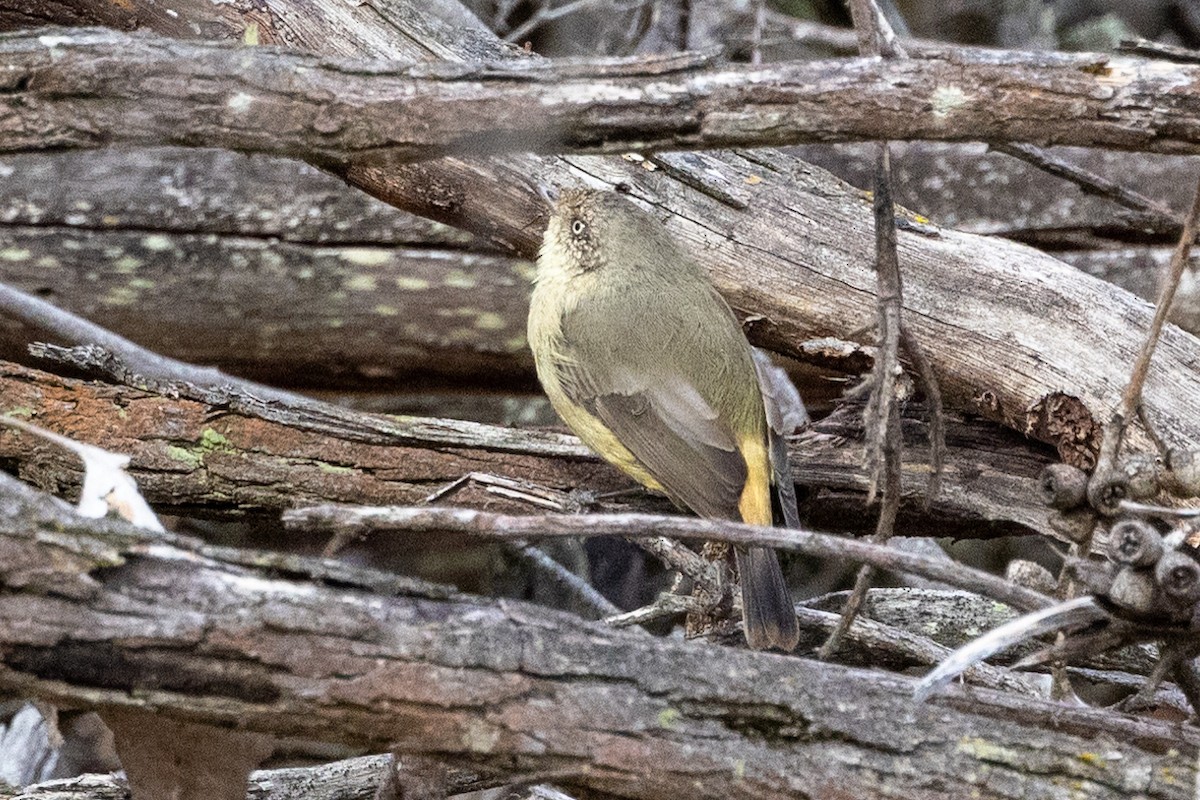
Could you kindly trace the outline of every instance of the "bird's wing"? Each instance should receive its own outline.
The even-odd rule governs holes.
[[[738,502],[746,482],[747,468],[733,435],[701,395],[683,376],[666,372],[649,375],[626,369],[612,370],[599,374],[577,362],[558,366],[561,385],[568,397],[601,421],[678,503],[702,516],[738,519]]]

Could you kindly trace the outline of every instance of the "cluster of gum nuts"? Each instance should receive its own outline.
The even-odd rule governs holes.
[[[1052,465],[1044,471],[1040,481],[1044,499],[1055,510],[1050,519],[1051,526],[1075,542],[1093,541],[1108,553],[1108,561],[1073,561],[1071,572],[1095,596],[1112,604],[1114,612],[1127,619],[1200,629],[1200,553],[1191,542],[1200,531],[1187,520],[1177,519],[1178,510],[1139,505],[1165,492],[1178,497],[1200,497],[1200,458],[1189,452],[1174,451],[1164,461],[1137,454],[1122,460],[1103,484],[1098,486],[1082,470],[1063,464]],[[1139,502],[1138,513],[1132,513],[1125,501]]]

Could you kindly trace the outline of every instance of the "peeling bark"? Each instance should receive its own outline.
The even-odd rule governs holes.
[[[585,489],[601,493],[630,486],[616,470],[600,462],[571,436],[436,419],[392,418],[393,434],[328,430],[325,422],[273,405],[269,416],[253,409],[164,396],[143,390],[62,378],[0,361],[0,412],[18,415],[64,435],[132,456],[131,472],[149,501],[164,512],[216,516],[269,512],[313,503],[411,504],[471,471],[483,471],[558,489]],[[1055,536],[1037,493],[1038,474],[1051,459],[1046,451],[988,423],[951,418],[943,491],[926,510],[923,498],[927,475],[920,407],[908,408],[904,430],[915,451],[904,467],[905,517],[931,534],[982,537],[1033,530]],[[804,505],[816,524],[859,531],[870,526],[862,504],[867,480],[860,463],[861,418],[849,410],[814,425],[791,441],[795,480],[814,491]],[[73,457],[34,438],[0,431],[0,459],[10,461],[21,476],[54,493],[76,492],[81,469]],[[528,511],[531,507],[469,485],[455,495],[453,502],[499,510]],[[607,510],[669,508],[661,498],[634,495],[601,503]]]
[[[937,59],[890,61],[867,59],[706,68],[703,60],[684,55],[566,66],[533,60],[483,66],[447,63],[410,68],[325,60],[293,53],[182,42],[92,29],[0,38],[6,65],[0,114],[14,121],[0,130],[0,153],[43,148],[92,148],[108,143],[208,145],[243,151],[303,155],[316,163],[346,165],[355,158],[384,156],[396,163],[455,153],[483,154],[514,151],[617,153],[632,150],[688,150],[875,139],[989,140],[1095,146],[1178,154],[1200,153],[1194,95],[1200,80],[1199,68],[1124,56],[1004,53],[962,50]]]
[[[678,797],[682,786],[694,798],[832,796],[917,798],[986,797],[1190,798],[1198,741],[1195,730],[985,691],[947,695],[926,706],[912,704],[912,679],[792,658],[619,632],[518,602],[493,603],[463,596],[378,595],[315,583],[300,576],[274,577],[208,557],[189,555],[168,537],[152,537],[115,521],[84,523],[61,506],[5,480],[0,525],[2,563],[21,562],[76,590],[74,599],[1,577],[8,591],[0,615],[7,634],[0,685],[62,704],[115,708],[130,706],[178,718],[275,735],[295,735],[436,756],[449,764],[509,776],[552,773],[563,787],[637,798]],[[62,534],[110,557],[109,569],[60,563]],[[171,604],[158,601],[167,585],[173,587]]]

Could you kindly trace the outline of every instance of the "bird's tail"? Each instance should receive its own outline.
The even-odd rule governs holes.
[[[799,628],[791,598],[775,553],[767,547],[736,548],[736,558],[741,584],[744,629],[747,642],[752,649],[775,648],[790,652],[797,646],[799,639]]]

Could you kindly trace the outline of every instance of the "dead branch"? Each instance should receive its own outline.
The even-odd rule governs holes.
[[[345,171],[349,181],[418,212],[455,222],[527,253],[537,246],[541,205],[528,183],[530,176],[561,183],[584,180],[599,185],[629,184],[633,192],[672,210],[667,226],[708,266],[733,304],[763,318],[750,332],[753,339],[788,353],[805,339],[858,329],[869,316],[870,295],[864,291],[867,231],[862,197],[791,158],[759,150],[752,157],[691,155],[671,158],[673,179],[685,179],[708,194],[677,192],[677,180],[661,179],[630,163],[587,159],[548,161],[526,156],[471,163],[450,160],[404,168],[381,159],[356,162]],[[945,384],[947,405],[987,414],[1018,430],[1057,444],[1067,460],[1089,466],[1097,441],[1095,420],[1106,418],[1114,402],[1115,370],[1130,346],[1127,323],[1146,313],[1144,306],[1065,270],[1051,258],[1000,243],[923,229],[900,234],[900,249],[911,290],[907,313],[917,337],[940,345],[929,357]],[[1200,439],[1200,421],[1186,411],[1200,398],[1200,380],[1182,366],[1195,361],[1190,338],[1167,346],[1161,366],[1171,392],[1160,391],[1152,374],[1148,405],[1165,404],[1166,435],[1186,447]],[[445,51],[468,56],[474,49],[445,35],[435,43]],[[1091,347],[1062,349],[1063,342],[1087,341]],[[953,308],[953,319],[937,320]]]
[[[2,159],[9,173],[0,200],[0,281],[49,300],[174,358],[208,364],[257,380],[294,385],[297,379],[375,389],[441,380],[491,385],[532,385],[531,363],[522,343],[528,291],[523,261],[479,252],[484,246],[468,234],[393,209],[307,165],[280,158],[239,155],[223,151],[159,148],[135,152],[118,150],[14,155]],[[953,227],[1047,243],[1114,244],[1103,237],[1145,235],[1135,222],[1101,201],[1004,157],[970,145],[896,144],[893,171],[900,203]],[[1187,201],[1174,178],[1185,158],[1070,150],[1063,158],[1109,175],[1181,205]],[[1154,297],[1154,278],[1170,254],[1124,249],[1055,254],[1149,300]],[[859,185],[870,185],[869,167],[857,146],[804,148],[803,156]],[[27,362],[24,344],[39,334],[11,323],[0,326],[0,358]],[[1174,320],[1197,330],[1195,298],[1179,298]],[[962,173],[966,186],[945,189],[951,173]],[[807,402],[822,386],[801,386]],[[478,309],[480,293],[490,298],[486,309]]]
[[[312,767],[297,767],[254,771],[250,776],[246,800],[369,800],[386,773],[390,756],[365,756]],[[24,787],[12,800],[129,800],[129,787],[125,778],[112,774],[87,774],[79,777]],[[457,793],[481,790],[495,782],[479,780],[478,776],[457,769],[451,775],[450,788]]]
[[[325,502],[413,504],[474,469],[544,486],[605,492],[629,487],[616,471],[598,462],[574,437],[448,420],[346,416],[337,420],[224,394],[167,386],[172,396],[141,389],[68,379],[0,361],[0,412],[26,417],[56,432],[133,456],[130,469],[149,501],[165,512],[222,515],[252,513]],[[1053,536],[1037,493],[1037,477],[1051,458],[1043,449],[983,421],[952,418],[944,490],[927,515],[920,500],[927,478],[921,409],[913,407],[904,427],[915,457],[905,468],[903,522],[936,535],[991,536],[1032,529]],[[861,420],[849,409],[812,426],[791,442],[797,482],[826,490],[804,506],[813,524],[861,530],[867,523],[860,513],[867,482],[860,461]],[[0,458],[12,460],[21,476],[53,491],[74,491],[81,477],[76,461],[30,437],[0,432]],[[528,511],[530,506],[502,498],[478,486],[468,486],[454,497],[457,504],[484,504],[501,510]],[[667,508],[663,501],[644,495],[606,501],[599,508],[650,510]]]
[[[409,389],[448,380],[469,381],[476,386],[525,389],[531,382],[532,364],[525,346],[524,321],[528,300],[528,263],[515,258],[453,249],[362,245],[311,245],[254,237],[206,234],[97,231],[39,225],[0,228],[0,252],[5,252],[0,282],[42,297],[163,353],[195,363],[218,363],[233,374],[295,385]],[[0,348],[10,360],[28,361],[24,344],[35,339],[65,343],[63,336],[46,336],[47,326],[21,324],[6,314]]]
[[[1003,579],[945,559],[937,559],[868,542],[797,529],[771,528],[717,520],[688,517],[635,514],[599,514],[577,515],[553,514],[511,516],[465,508],[441,507],[377,507],[328,505],[284,511],[283,519],[288,528],[336,533],[347,528],[362,532],[461,534],[504,540],[608,535],[643,538],[663,536],[688,541],[722,541],[740,545],[764,546],[824,558],[838,558],[857,561],[894,572],[910,573],[979,593],[1021,609],[1040,609],[1053,602],[1047,597]]]
[[[6,597],[0,616],[8,637],[0,685],[63,705],[139,709],[215,725],[432,755],[448,764],[501,776],[548,775],[561,786],[641,798],[677,797],[681,784],[696,798],[820,796],[832,785],[861,797],[883,791],[935,798],[975,795],[986,798],[1050,797],[1066,779],[1092,797],[1189,798],[1199,738],[1192,729],[985,691],[939,699],[927,708],[911,704],[912,680],[797,659],[627,634],[518,602],[491,603],[461,596],[382,595],[314,583],[298,575],[280,578],[188,552],[171,537],[152,537],[117,521],[82,521],[58,503],[4,479],[0,535]],[[1108,736],[1101,759],[1080,759],[1101,732]],[[171,603],[160,602],[162,586],[174,586]]]
[[[417,67],[346,62],[260,48],[182,42],[95,29],[5,35],[0,46],[7,67],[0,113],[21,121],[0,131],[0,152],[53,148],[90,148],[111,144],[184,144],[291,155],[324,165],[345,165],[362,156],[408,162],[447,154],[518,151],[610,153],[654,149],[679,150],[873,139],[987,140],[1069,144],[1174,153],[1200,153],[1195,115],[1188,98],[1200,79],[1200,68],[1124,56],[1003,53],[963,50],[942,59],[882,61],[871,59],[712,68],[690,55],[563,66],[535,60],[484,65],[442,63]]]

